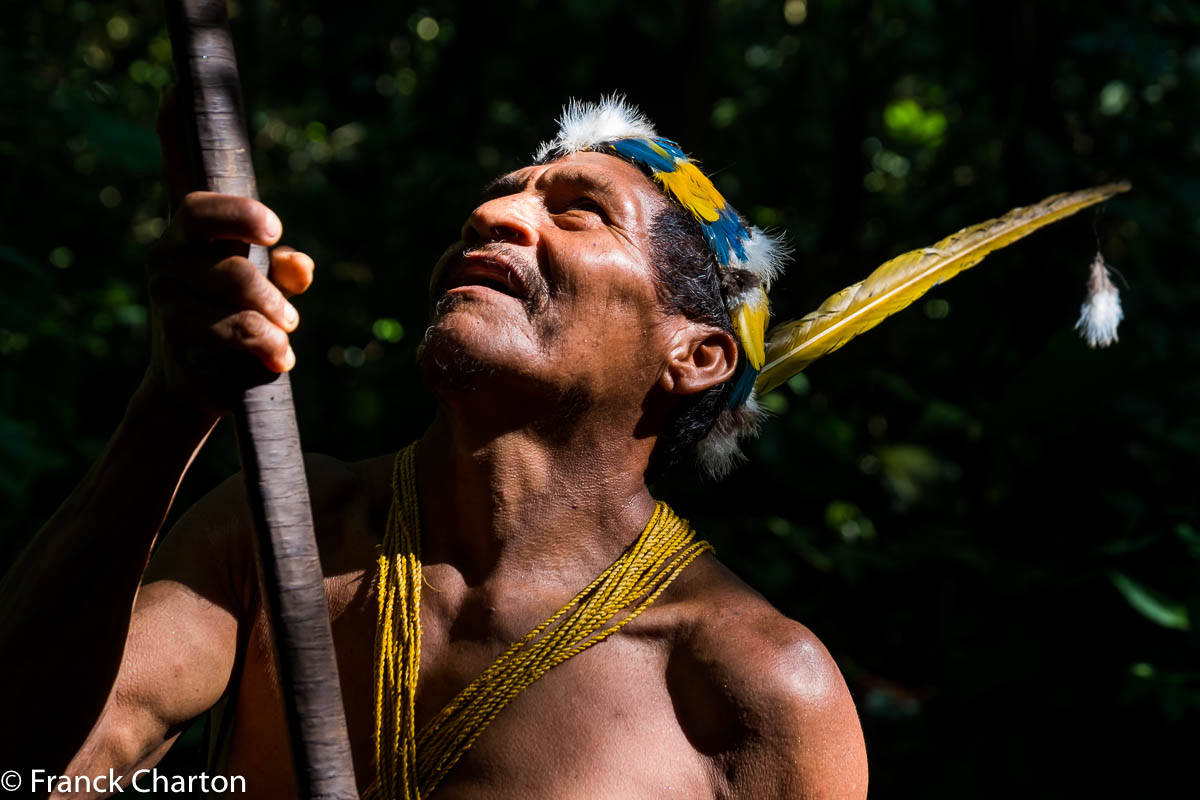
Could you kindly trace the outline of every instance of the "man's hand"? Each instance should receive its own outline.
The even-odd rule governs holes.
[[[151,361],[143,387],[163,393],[174,401],[215,415],[228,410],[242,389],[262,379],[260,364],[275,373],[290,370],[296,361],[288,336],[298,327],[299,315],[287,298],[305,291],[312,282],[314,263],[309,256],[284,246],[271,251],[269,276],[262,275],[246,257],[249,244],[272,246],[283,234],[280,219],[262,203],[251,199],[206,192],[187,192],[185,152],[173,95],[168,92],[159,111],[158,129],[172,210],[170,226],[151,252],[148,263],[153,339]]]

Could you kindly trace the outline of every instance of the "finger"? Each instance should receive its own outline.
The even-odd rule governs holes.
[[[232,240],[267,246],[274,244],[282,234],[282,224],[277,215],[259,201],[247,198],[202,191],[185,194],[172,225],[184,239],[211,242],[221,240]]]
[[[280,290],[247,259],[240,257],[231,257],[220,262],[210,271],[197,276],[198,289],[224,305],[259,313],[286,332],[294,331],[299,324],[299,313]]]
[[[258,312],[245,310],[225,317],[211,326],[211,332],[227,347],[246,351],[255,357],[268,369],[274,372],[287,372],[295,366],[296,358],[286,333]]]
[[[253,378],[255,361],[274,373],[290,370],[295,365],[296,357],[286,333],[256,311],[217,309],[210,306],[198,307],[195,303],[181,302],[173,295],[170,301],[158,306],[160,324],[169,344],[170,357],[180,368],[192,371],[196,378],[232,387],[240,383],[242,377]]]
[[[185,123],[180,107],[177,91],[173,84],[163,88],[157,115],[156,127],[162,158],[162,170],[168,198],[168,215],[173,214],[180,205],[185,194],[195,188],[191,172]]]
[[[233,311],[253,311],[262,315],[286,332],[293,332],[299,324],[299,313],[285,297],[283,292],[258,271],[254,264],[244,257],[230,257],[212,266],[190,270],[179,269],[158,271],[151,274],[149,284],[150,297],[155,306],[165,311],[187,309],[186,320],[199,315],[213,319]]]
[[[303,293],[311,286],[315,267],[313,260],[308,255],[285,246],[276,248],[271,252],[269,279],[289,297]]]

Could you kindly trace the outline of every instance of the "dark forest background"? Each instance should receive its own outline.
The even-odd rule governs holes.
[[[797,317],[891,256],[1055,192],[1128,178],[1134,191],[997,254],[766,398],[774,414],[746,465],[716,487],[682,469],[655,488],[712,539],[725,563],[826,642],[853,688],[868,739],[873,797],[1168,796],[1192,794],[1200,735],[1200,527],[1196,461],[1200,454],[1200,279],[1200,2],[781,0],[351,3],[244,0],[233,4],[261,193],[285,222],[285,240],[317,258],[317,285],[297,303],[303,317],[294,379],[305,448],[353,460],[398,447],[421,432],[432,406],[413,369],[428,269],[462,222],[487,179],[525,163],[566,99],[620,90],[702,161],[726,196],[755,223],[785,232],[796,262],[773,294],[776,318]],[[148,354],[143,254],[165,225],[153,117],[172,61],[157,3],[35,0],[7,8],[0,46],[0,565],[7,564],[79,479],[119,420]],[[1125,319],[1117,346],[1092,352],[1072,329],[1097,245],[1124,277]],[[185,481],[176,513],[238,467],[230,427],[224,425]],[[201,752],[197,726],[169,758],[182,771]]]

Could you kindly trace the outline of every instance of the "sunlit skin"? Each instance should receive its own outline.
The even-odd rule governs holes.
[[[642,532],[655,504],[642,477],[665,414],[679,398],[730,378],[738,357],[732,336],[662,310],[653,279],[649,229],[666,199],[637,168],[613,156],[583,153],[505,175],[472,213],[431,276],[431,324],[418,354],[422,374],[439,401],[437,414],[418,444],[418,485],[424,530],[423,648],[416,710],[419,727],[514,641],[565,603],[617,557]],[[820,642],[707,555],[692,564],[649,610],[614,637],[554,669],[503,711],[438,789],[436,798],[865,797],[866,765],[861,729],[845,682]],[[94,621],[90,653],[121,660],[114,692],[65,774],[128,773],[157,762],[187,723],[231,691],[235,697],[233,737],[225,774],[244,775],[252,797],[294,797],[281,713],[256,586],[240,480],[231,479],[190,510],[166,538],[142,579],[131,617],[118,624]],[[156,342],[150,368],[99,468],[39,534],[44,558],[56,557],[62,537],[84,542],[117,513],[89,523],[90,498],[111,488],[113,469],[126,481],[150,481],[164,503],[224,406],[231,364],[250,355],[279,372],[295,365],[288,337],[300,323],[286,297],[309,289],[315,268],[310,257],[282,247],[273,250],[270,281],[247,270],[245,259],[206,260],[201,243],[223,237],[273,246],[282,234],[277,216],[254,201],[196,192],[180,198],[164,243],[150,263]],[[374,598],[370,583],[389,505],[392,452],[360,463],[310,457],[309,479],[357,777],[363,789],[372,779]],[[143,563],[156,531],[143,526],[98,550],[123,563]],[[91,586],[90,603],[110,610],[129,607],[133,590]],[[94,717],[64,724],[64,730],[91,729]],[[127,453],[167,453],[155,464]],[[107,695],[108,684],[78,690]]]

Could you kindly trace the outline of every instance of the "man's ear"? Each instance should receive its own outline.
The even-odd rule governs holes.
[[[726,331],[697,323],[693,323],[680,329],[668,354],[665,368],[659,380],[659,385],[669,393],[684,395],[694,394],[729,379],[733,374],[738,364],[738,350],[734,337]]]

